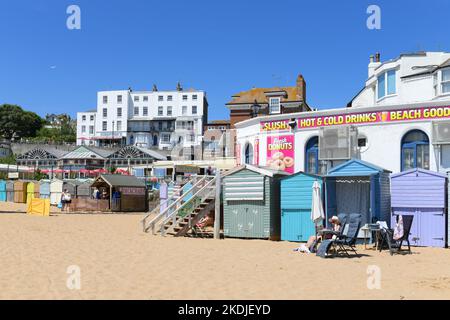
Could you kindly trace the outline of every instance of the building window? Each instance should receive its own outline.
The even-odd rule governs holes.
[[[253,148],[251,144],[246,144],[245,148],[244,161],[245,164],[252,164],[253,156]]]
[[[306,145],[305,152],[305,172],[307,173],[314,174],[318,174],[319,170],[319,163],[318,156],[319,152],[318,141],[318,137],[312,137],[308,142]]]
[[[103,108],[103,112],[102,113],[104,118],[108,117],[107,116],[107,108]]]
[[[167,116],[172,116],[172,106],[168,106],[167,109]]]
[[[270,114],[277,114],[281,112],[281,100],[278,96],[277,98],[270,98],[269,100],[269,104]]]
[[[163,127],[163,122],[161,121],[158,122],[158,127],[159,131],[162,131]]]
[[[86,121],[86,115],[83,115],[82,117],[82,121]]]
[[[94,119],[94,115],[91,115],[90,117],[90,121],[94,121],[95,117]]]
[[[89,134],[92,134],[90,135],[94,134],[94,126],[89,126]]]
[[[143,99],[144,102],[148,102],[148,96],[144,96]]]
[[[158,96],[158,101],[163,101],[163,96]]]
[[[378,76],[377,81],[377,95],[378,99],[380,99],[386,96],[396,94],[396,72],[395,70],[391,70],[386,72],[385,72]]]
[[[170,142],[170,134],[164,133],[162,134],[161,135],[161,142],[166,144]]]
[[[143,107],[143,116],[148,116],[148,107]]]
[[[165,109],[161,106],[159,106],[158,109],[158,116],[163,116],[164,110]]]
[[[401,169],[402,171],[416,168],[420,168],[429,170],[430,166],[429,142],[429,138],[423,131],[419,130],[412,130],[407,133],[403,138],[401,144]]]
[[[173,96],[172,95],[168,95],[170,96],[167,96],[167,101],[172,101],[173,100]]]
[[[442,70],[442,74],[441,89],[443,94],[448,93],[450,93],[450,68],[446,69],[444,69]]]
[[[193,95],[192,98],[192,100],[196,101],[198,97],[197,95]]]
[[[117,131],[122,131],[122,121],[117,121]]]
[[[134,100],[135,102],[139,102],[140,98],[139,100],[139,96],[134,96]]]
[[[108,102],[108,97],[107,96],[103,96],[103,104],[107,104]]]
[[[139,116],[139,107],[134,107],[134,114],[135,116]]]
[[[183,95],[182,98],[183,101],[187,101],[188,100],[188,96],[187,95]]]
[[[86,126],[82,126],[81,130],[83,134],[84,133],[86,132]]]
[[[197,106],[192,106],[192,114],[195,115],[197,114]]]
[[[107,131],[107,123],[108,122],[104,121],[102,123],[102,129],[103,131]]]
[[[122,117],[122,108],[117,108],[117,117]]]
[[[122,95],[118,95],[117,98],[117,103],[121,104],[122,102]]]
[[[182,115],[187,115],[187,106],[182,106]]]

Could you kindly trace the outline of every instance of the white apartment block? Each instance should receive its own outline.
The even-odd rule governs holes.
[[[149,148],[157,148],[161,150],[172,150],[175,146],[186,148],[201,146],[203,137],[203,129],[207,121],[207,111],[208,105],[205,92],[196,90],[183,90],[179,84],[176,90],[170,91],[158,91],[155,86],[152,91],[134,91],[130,90],[110,91],[102,91],[97,93],[97,110],[93,112],[79,112],[77,118],[77,144],[101,146],[116,145],[134,145]],[[90,133],[92,124],[94,128],[94,134]]]

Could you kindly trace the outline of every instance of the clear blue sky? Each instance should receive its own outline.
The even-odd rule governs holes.
[[[39,114],[68,112],[73,116],[77,112],[96,107],[96,91],[131,87],[136,90],[151,89],[153,82],[161,89],[174,89],[178,80],[185,86],[206,90],[210,106],[210,119],[228,118],[228,111],[224,105],[232,94],[256,86],[294,85],[297,73],[302,73],[307,80],[307,99],[310,105],[319,109],[344,106],[361,88],[366,77],[369,55],[379,51],[383,60],[394,58],[401,53],[420,50],[437,51],[450,51],[449,33],[450,29],[450,0],[410,1],[381,1],[377,0],[321,1],[280,0],[276,1],[225,0],[156,1],[146,0],[0,0],[0,103],[18,104]],[[382,30],[368,30],[366,26],[366,8],[371,4],[380,5],[382,13]],[[71,3],[81,6],[81,30],[73,31],[66,29],[66,9]]]

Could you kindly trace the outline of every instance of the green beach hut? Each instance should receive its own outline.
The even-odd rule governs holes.
[[[223,183],[224,237],[246,238],[280,240],[280,225],[281,221],[280,212],[280,178],[287,175],[287,173],[249,165],[236,167],[224,175]]]

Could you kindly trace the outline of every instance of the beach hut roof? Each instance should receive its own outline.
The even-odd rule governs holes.
[[[428,175],[433,176],[440,177],[445,179],[447,176],[446,174],[432,171],[419,168],[412,168],[414,169],[407,170],[399,173],[393,174],[392,173],[391,178],[393,178],[405,175],[416,172],[419,172]]]
[[[145,187],[145,182],[139,179],[138,179],[134,176],[115,175],[109,174],[104,174],[106,175],[101,175],[93,182],[92,186],[95,186],[105,181],[108,185],[116,187]]]
[[[356,159],[352,159],[330,170],[327,177],[352,176],[367,176],[377,174],[383,172],[391,173],[391,171],[385,169],[368,162],[362,160]]]
[[[290,174],[283,171],[279,171],[268,168],[255,166],[246,164],[247,165],[242,165],[234,168],[228,171],[223,176],[227,176],[235,173],[245,169],[267,176],[272,177],[276,175],[281,175],[285,176]]]
[[[318,179],[319,180],[323,179],[322,178],[321,176],[304,172],[303,171],[299,171],[299,172],[280,178],[283,179],[283,180],[295,177],[299,175],[303,175]]]

